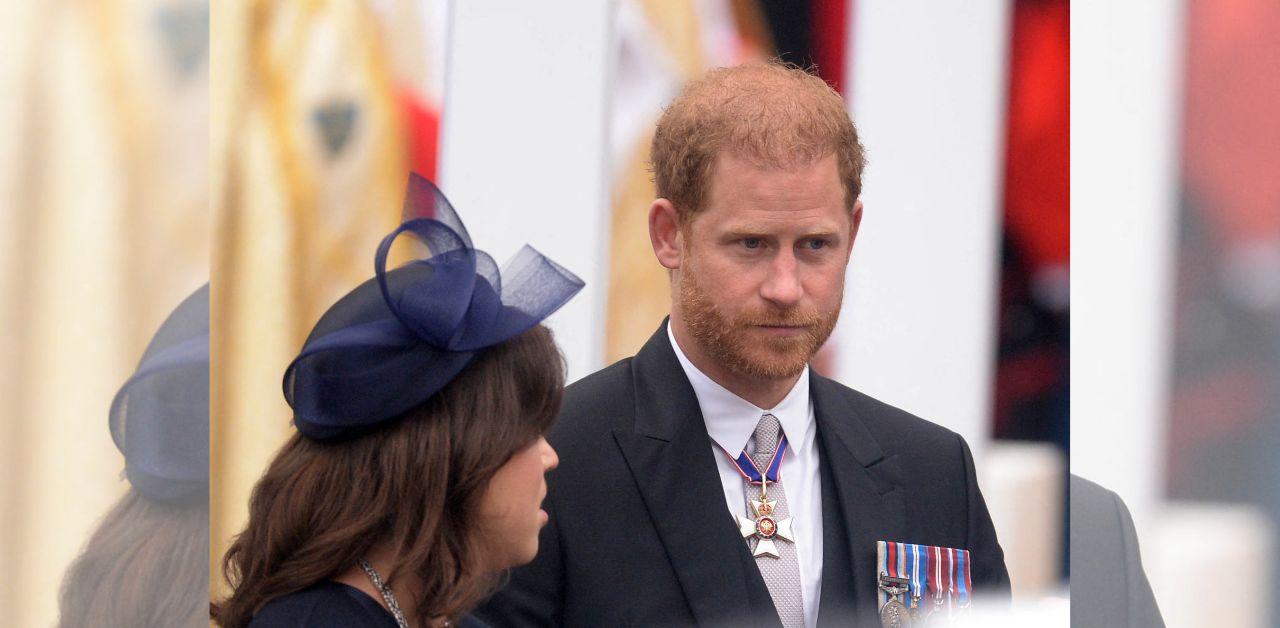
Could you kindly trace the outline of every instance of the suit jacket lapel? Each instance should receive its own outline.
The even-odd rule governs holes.
[[[833,528],[825,524],[833,520],[824,511],[824,537],[842,533],[849,553],[826,551],[824,542],[823,585],[819,616],[820,625],[846,625],[851,604],[864,618],[876,611],[876,575],[875,542],[881,540],[896,540],[904,532],[906,519],[898,463],[894,457],[886,457],[877,442],[840,391],[838,383],[811,373],[811,395],[815,405],[815,416],[823,450],[821,464],[828,466],[831,472],[822,476],[835,482],[833,489],[844,524]],[[848,565],[832,564],[831,560],[852,560]],[[852,581],[853,591],[842,590]]]
[[[613,432],[661,539],[688,602],[699,625],[718,625],[752,616],[759,617],[761,592],[767,605],[766,624],[778,625],[767,590],[724,504],[724,495],[697,399],[668,341],[665,323],[632,361],[636,401],[635,431],[619,429]]]

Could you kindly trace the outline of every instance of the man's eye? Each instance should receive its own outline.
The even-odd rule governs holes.
[[[749,249],[754,249],[759,248],[762,244],[761,238],[746,238],[742,240],[743,246]]]
[[[806,242],[806,248],[813,250],[818,250],[824,248],[828,245],[828,241],[821,239],[811,239]]]

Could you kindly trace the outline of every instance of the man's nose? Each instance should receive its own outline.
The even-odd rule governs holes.
[[[768,276],[761,287],[761,297],[783,307],[792,306],[798,303],[803,294],[797,261],[793,252],[788,249],[784,249],[775,256],[770,263]]]
[[[558,454],[550,444],[544,438],[541,443],[541,445],[544,449],[543,456],[545,470],[549,471],[556,468],[559,462]]]

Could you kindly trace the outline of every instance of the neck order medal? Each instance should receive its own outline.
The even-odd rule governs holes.
[[[785,435],[779,442],[773,456],[763,473],[745,452],[735,459],[725,452],[748,482],[761,487],[760,497],[749,501],[753,517],[736,516],[740,532],[744,539],[756,538],[756,544],[753,553],[753,557],[766,556],[776,558],[780,557],[776,544],[777,539],[794,543],[793,520],[790,516],[779,518],[775,511],[776,501],[768,498],[769,483],[777,483],[779,470],[787,449],[787,441]]]
[[[755,518],[737,516],[740,532],[745,539],[756,537],[757,541],[753,556],[758,557],[762,555],[779,558],[775,539],[781,539],[790,542],[794,542],[792,526],[793,517],[778,519],[774,516],[774,501],[767,498],[767,478],[762,484],[762,493],[760,498],[750,502]]]

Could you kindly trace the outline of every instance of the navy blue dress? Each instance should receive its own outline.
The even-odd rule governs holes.
[[[332,581],[323,581],[305,589],[274,599],[266,604],[250,621],[249,628],[337,628],[341,627],[364,628],[398,628],[394,616],[366,593],[348,585]]]
[[[323,581],[305,589],[270,601],[253,617],[248,628],[398,628],[394,616],[377,601],[364,592],[348,585],[332,581]],[[458,628],[486,628],[485,624],[467,616],[458,624]]]

